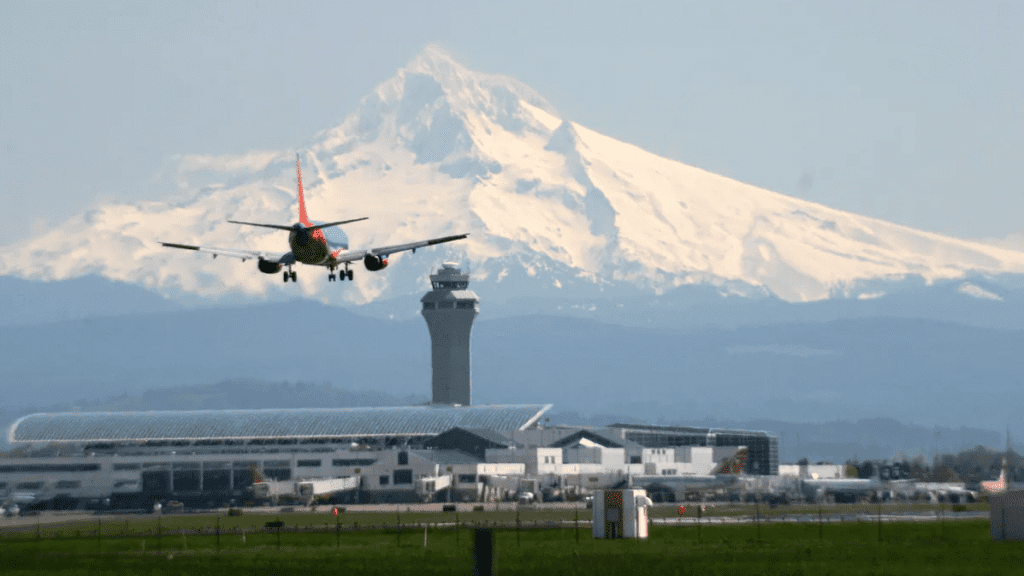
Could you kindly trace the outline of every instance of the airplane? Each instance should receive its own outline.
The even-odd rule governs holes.
[[[967,488],[963,482],[919,482],[911,480],[902,480],[898,483],[905,485],[894,484],[894,492],[906,494],[912,490],[912,494],[926,494],[930,502],[939,502],[948,501],[953,503],[974,502],[978,499],[978,492]]]
[[[1009,488],[1008,473],[1008,459],[1004,457],[1000,475],[996,480],[990,481],[984,481],[980,482],[981,489],[988,493],[995,494],[1004,492]]]
[[[282,276],[284,283],[297,281],[297,274],[291,267],[298,263],[329,267],[328,281],[335,281],[335,269],[338,269],[337,280],[353,280],[354,272],[348,268],[351,263],[361,260],[368,271],[378,271],[387,267],[389,255],[410,250],[415,253],[416,249],[466,238],[468,233],[369,249],[348,251],[349,247],[347,236],[336,226],[368,219],[368,217],[357,218],[327,223],[314,222],[309,220],[306,210],[301,175],[300,159],[297,154],[296,163],[298,199],[299,203],[299,222],[290,226],[227,220],[231,223],[289,231],[290,252],[278,253],[244,249],[217,248],[160,241],[161,246],[213,254],[214,259],[219,255],[239,258],[243,261],[256,258],[259,271],[268,274],[276,274],[286,267]]]
[[[1000,475],[996,480],[990,481],[984,481],[980,482],[980,486],[983,491],[990,494],[998,494],[1014,488],[1016,483],[1010,481],[1008,474],[1008,462],[1010,451],[1010,440],[1009,429],[1007,429],[1007,444],[1006,451],[1002,460],[1002,465]]]
[[[741,447],[732,457],[724,458],[720,463],[710,474],[700,475],[636,475],[628,478],[628,484],[643,487],[649,491],[670,490],[674,492],[692,492],[729,487],[737,483],[743,471],[749,451],[746,447]]]
[[[799,483],[800,491],[809,499],[818,501],[829,500],[840,502],[853,502],[870,496],[883,488],[883,483],[878,477],[873,478],[801,478]]]

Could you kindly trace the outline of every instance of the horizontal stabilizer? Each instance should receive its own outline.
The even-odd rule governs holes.
[[[292,230],[291,226],[278,225],[274,224],[253,223],[249,222],[236,221],[228,220],[229,223],[233,223],[238,224],[254,226],[270,228],[288,231]]]
[[[259,223],[255,223],[239,221],[228,220],[229,223],[254,226],[263,227],[288,231],[292,231],[295,227],[282,225]],[[311,231],[364,220],[368,220],[368,217],[362,217],[360,218],[350,219],[346,220],[306,227],[306,229]]]
[[[329,223],[324,224],[320,224],[306,228],[309,230],[317,230],[321,229],[349,223],[354,222],[360,221],[369,219],[367,217],[358,218],[352,219]]]

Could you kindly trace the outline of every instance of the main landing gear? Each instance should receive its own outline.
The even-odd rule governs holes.
[[[290,270],[290,267],[289,270],[283,272],[283,280],[286,284],[290,279],[293,283],[297,281],[297,276],[296,272]]]
[[[347,269],[347,265],[345,270],[339,270],[337,275],[337,279],[343,281],[347,278],[348,280],[352,280],[354,275],[352,270]],[[334,273],[334,269],[332,268],[328,276],[328,280],[332,282],[335,281],[336,277]]]

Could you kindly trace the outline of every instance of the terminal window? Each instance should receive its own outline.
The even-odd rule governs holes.
[[[287,480],[291,479],[291,468],[265,468],[263,474],[266,478],[279,481]]]
[[[412,470],[405,469],[403,470],[395,470],[393,474],[394,478],[394,484],[412,484],[413,480],[412,475]]]
[[[321,466],[321,459],[310,459],[306,460],[297,460],[297,467],[317,467]]]
[[[374,459],[333,459],[332,462],[333,466],[339,467],[358,466],[372,466],[377,461]]]
[[[29,465],[12,465],[0,466],[0,473],[35,472],[67,472],[96,471],[100,470],[100,464],[31,464]]]
[[[403,451],[398,453],[398,457],[397,461],[398,465],[408,465],[408,452]]]
[[[17,484],[17,489],[39,489],[43,487],[43,482],[24,482]]]
[[[56,482],[56,488],[61,489],[73,489],[78,488],[82,485],[80,481],[75,481],[64,480]]]
[[[387,475],[381,475],[379,478],[379,485],[383,486],[389,484],[390,477]]]

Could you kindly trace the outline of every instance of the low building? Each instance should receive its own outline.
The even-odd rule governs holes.
[[[8,430],[8,441],[28,448],[23,455],[0,459],[0,501],[69,509],[85,505],[143,508],[161,500],[178,500],[197,506],[254,501],[251,484],[264,480],[287,480],[359,477],[359,490],[343,495],[345,499],[367,501],[415,501],[414,483],[417,478],[436,474],[439,459],[424,449],[425,442],[455,428],[528,429],[551,405],[522,406],[428,406],[340,409],[35,414],[18,419]],[[522,473],[525,466],[488,464],[479,459],[449,463],[467,476]]]
[[[771,462],[778,443],[764,433],[731,431],[728,436],[707,430],[689,439],[676,428],[619,425],[603,428],[561,426],[541,429],[537,424],[550,405],[508,406],[431,406],[292,410],[238,410],[179,412],[35,414],[16,421],[8,430],[8,439],[24,453],[0,459],[0,501],[40,507],[71,508],[84,506],[147,507],[158,501],[178,500],[192,506],[257,503],[252,485],[257,482],[298,483],[311,480],[349,479],[338,484],[355,488],[330,495],[336,501],[367,502],[406,502],[436,499],[463,501],[508,498],[524,491],[555,498],[592,489],[625,486],[631,478],[658,475],[670,479],[710,475],[737,452],[739,439],[761,444],[763,461]],[[668,443],[689,440],[693,445]],[[764,471],[768,464],[753,467]]]

